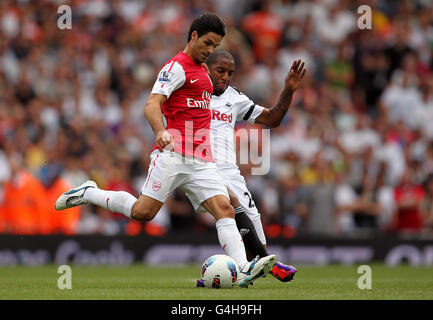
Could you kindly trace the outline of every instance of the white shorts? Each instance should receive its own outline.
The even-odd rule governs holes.
[[[198,212],[202,212],[207,211],[201,207],[201,203],[214,196],[219,195],[223,195],[229,198],[227,187],[219,174],[215,163],[198,159],[188,159],[177,153],[170,151],[165,151],[154,150],[150,156],[150,164],[147,178],[141,190],[141,194],[148,196],[161,202],[165,202],[170,193],[177,188],[181,188],[190,200],[194,208]]]
[[[241,205],[253,224],[257,233],[258,238],[259,238],[263,245],[266,245],[266,237],[263,228],[260,214],[255,204],[251,194],[247,187],[246,182],[244,178],[240,173],[239,168],[219,168],[218,171],[227,187],[237,196]],[[197,212],[200,212],[205,209],[199,205],[198,201],[194,200],[193,198],[189,197],[190,200],[194,208],[198,207]]]
[[[226,186],[236,195],[244,210],[251,220],[260,219],[260,215],[251,194],[248,189],[244,177],[240,173],[238,169],[231,168],[229,169],[219,169],[218,171],[222,178]],[[190,198],[189,198],[194,208],[197,206],[197,202]]]

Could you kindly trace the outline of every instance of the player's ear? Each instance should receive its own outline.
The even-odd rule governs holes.
[[[191,34],[191,40],[196,41],[198,38],[198,33],[195,29]]]

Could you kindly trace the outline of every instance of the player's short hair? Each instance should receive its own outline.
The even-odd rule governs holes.
[[[216,50],[207,58],[205,64],[209,67],[211,66],[218,61],[219,58],[223,58],[235,61],[234,58],[230,52],[226,50],[220,49],[221,50]]]
[[[224,37],[226,33],[226,26],[222,19],[219,16],[212,13],[204,13],[192,22],[188,35],[187,41],[189,42],[191,40],[191,36],[194,31],[197,31],[199,37],[208,33],[213,32]]]

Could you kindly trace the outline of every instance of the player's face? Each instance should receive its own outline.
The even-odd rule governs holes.
[[[214,52],[215,48],[219,46],[222,40],[222,36],[219,35],[213,32],[210,32],[199,37],[196,31],[195,30],[192,34],[193,47],[192,45],[193,52],[192,53],[194,61],[200,64],[205,62],[208,56]]]
[[[230,82],[235,71],[235,64],[233,60],[228,58],[220,57],[209,67],[210,75],[213,85],[213,94],[218,95],[222,94],[227,88]]]

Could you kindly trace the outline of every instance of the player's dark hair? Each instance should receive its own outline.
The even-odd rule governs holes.
[[[191,36],[194,31],[197,31],[199,37],[208,33],[213,32],[224,37],[226,33],[226,26],[222,19],[218,16],[214,14],[210,13],[204,13],[192,22],[188,35],[187,41],[189,42],[191,40]]]
[[[226,50],[222,50],[222,49],[220,50],[215,50],[207,59],[205,63],[206,63],[208,67],[212,66],[213,64],[217,62],[219,58],[223,58],[235,61],[231,53]]]

